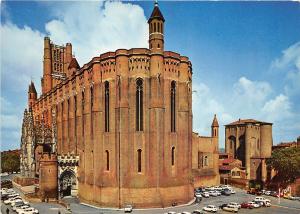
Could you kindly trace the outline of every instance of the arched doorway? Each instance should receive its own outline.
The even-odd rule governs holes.
[[[69,170],[67,170],[63,172],[60,177],[60,192],[61,198],[62,198],[66,196],[71,196],[72,194],[72,190],[77,190],[77,186],[76,177],[73,171]]]

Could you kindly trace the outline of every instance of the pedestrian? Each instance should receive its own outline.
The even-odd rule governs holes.
[[[7,207],[6,212],[6,214],[9,214],[9,209]]]

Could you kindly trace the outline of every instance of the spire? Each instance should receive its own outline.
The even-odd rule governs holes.
[[[217,119],[216,114],[214,114],[214,118],[211,126],[214,127],[219,127],[219,124]]]
[[[37,94],[33,81],[31,81],[31,84],[29,86],[29,93],[33,93]]]
[[[156,1],[155,0],[154,7],[154,8],[150,17],[148,21],[149,24],[153,19],[163,20],[162,21],[164,22],[165,20],[158,6],[158,2]]]

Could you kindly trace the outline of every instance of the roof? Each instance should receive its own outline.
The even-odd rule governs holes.
[[[240,119],[238,120],[233,122],[226,125],[224,126],[229,126],[240,125],[244,125],[248,123],[257,124],[257,123],[262,124],[271,124],[273,123],[264,122],[253,119]]]
[[[228,158],[226,159],[225,159],[221,162],[224,164],[229,164],[237,160],[238,159]]]
[[[148,21],[149,24],[153,19],[158,19],[163,21],[164,22],[165,20],[158,6],[158,4],[159,3],[155,2],[155,5],[151,15]]]
[[[28,89],[29,93],[33,93],[37,94],[35,87],[33,82],[31,80],[31,84],[29,86],[29,91]]]
[[[219,170],[232,170],[234,168],[239,168],[233,165],[221,165],[223,166],[219,166]]]
[[[211,126],[214,127],[219,127],[219,124],[217,118],[215,113],[213,121]]]
[[[80,67],[76,59],[76,58],[73,57],[68,67],[68,69],[73,68],[79,69]]]

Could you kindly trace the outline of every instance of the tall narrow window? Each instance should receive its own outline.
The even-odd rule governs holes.
[[[172,147],[171,154],[171,163],[173,167],[175,164],[175,147]]]
[[[84,125],[85,126],[84,122],[85,124],[84,116],[84,112],[85,98],[84,91],[82,91],[82,101],[81,105],[82,111],[82,136],[84,136],[84,127],[85,129]]]
[[[143,171],[141,169],[142,166],[141,165],[141,156],[142,150],[140,149],[137,150],[138,154],[138,164],[137,168],[138,172],[139,172]]]
[[[176,103],[175,101],[176,97],[176,83],[177,82],[173,81],[171,83],[171,132],[175,132],[176,130],[176,105],[175,107]]]
[[[68,132],[68,136],[69,138],[71,134],[70,133],[70,129],[71,131],[70,125],[71,125],[69,117],[71,115],[69,114],[70,108],[70,99],[68,99],[67,102],[67,121],[68,127],[67,125],[68,130],[67,134]]]
[[[77,134],[77,98],[78,97],[74,96],[74,130],[75,138]],[[76,141],[76,137],[75,139]]]
[[[93,136],[93,118],[92,111],[93,109],[94,95],[93,87],[91,87],[90,90],[90,103],[91,101],[90,108],[90,121],[91,133],[92,138]]]
[[[141,79],[137,79],[136,84],[136,131],[143,131],[143,80]]]
[[[203,165],[204,166],[208,166],[208,156],[204,156]]]
[[[106,169],[108,172],[110,168],[109,157],[109,152],[110,151],[106,150]]]
[[[201,152],[198,151],[198,168],[199,170],[202,166],[202,156]]]
[[[109,132],[109,83],[107,80],[105,83],[105,132]]]

